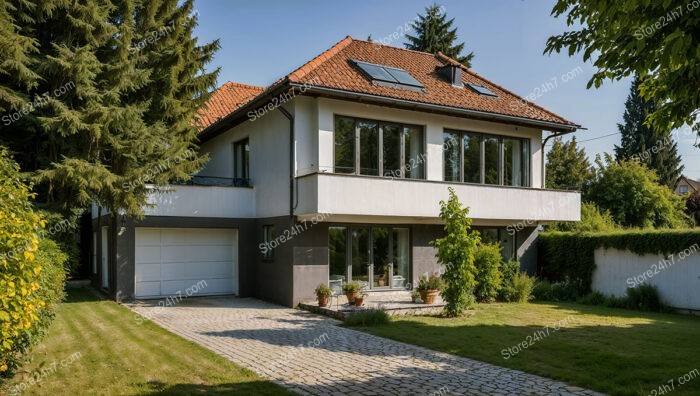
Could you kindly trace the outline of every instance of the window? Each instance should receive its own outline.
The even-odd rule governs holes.
[[[423,84],[417,80],[406,71],[402,69],[369,63],[356,60],[352,61],[369,77],[376,82],[381,82],[408,88],[424,88]]]
[[[498,97],[498,95],[494,93],[490,90],[487,88],[483,86],[469,83],[465,83],[466,87],[467,86],[481,95],[486,96]]]
[[[444,145],[443,169],[444,169],[444,181],[490,184],[495,185],[520,186],[529,186],[530,172],[530,148],[528,139],[489,135],[470,132],[462,132],[446,130],[443,135]]]
[[[245,139],[234,143],[234,183],[237,181],[243,181],[247,182],[250,177],[249,170],[250,152],[249,143],[249,139]]]
[[[504,228],[482,228],[477,230],[480,232],[483,242],[488,243],[498,243],[502,246],[501,254],[504,260],[516,259],[516,246],[515,235],[509,232]]]
[[[356,119],[347,117],[336,117],[335,124],[334,142],[335,150],[334,157],[335,173],[343,173],[400,178],[425,179],[425,152],[424,132],[422,127],[395,123]]]
[[[686,185],[680,185],[679,188],[680,193],[682,194],[686,194],[688,191],[688,186]]]
[[[274,258],[274,254],[273,254],[276,243],[273,242],[275,237],[274,236],[274,225],[264,225],[263,228],[263,243],[261,248],[263,252],[263,260],[269,261]]]

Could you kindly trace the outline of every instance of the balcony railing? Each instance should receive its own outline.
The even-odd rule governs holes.
[[[207,186],[238,187],[252,187],[251,180],[247,178],[230,178],[207,176],[193,176],[192,178],[186,181],[181,181],[173,183],[175,185],[184,185]]]

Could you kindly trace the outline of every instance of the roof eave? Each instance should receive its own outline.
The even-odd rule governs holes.
[[[509,115],[454,107],[387,97],[383,96],[316,86],[307,87],[306,93],[314,93],[347,98],[353,98],[356,100],[363,100],[403,107],[417,108],[425,111],[446,113],[489,121],[496,121],[513,124],[536,127],[555,132],[573,132],[581,128],[581,125],[575,124],[566,124]],[[295,83],[290,84],[301,88],[302,84]]]

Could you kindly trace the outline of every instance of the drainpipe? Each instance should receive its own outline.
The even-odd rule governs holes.
[[[288,119],[290,123],[289,142],[289,187],[290,217],[294,217],[294,210],[296,206],[294,202],[294,176],[295,153],[294,146],[295,140],[294,117],[291,113],[282,106],[278,106],[281,113]]]

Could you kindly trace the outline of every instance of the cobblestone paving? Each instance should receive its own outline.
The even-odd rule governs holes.
[[[597,393],[545,378],[382,338],[338,326],[336,320],[263,302],[254,298],[190,298],[157,312],[157,301],[144,301],[128,305],[136,312],[150,318],[165,329],[197,343],[228,359],[300,394],[313,395],[581,395],[596,395]]]

